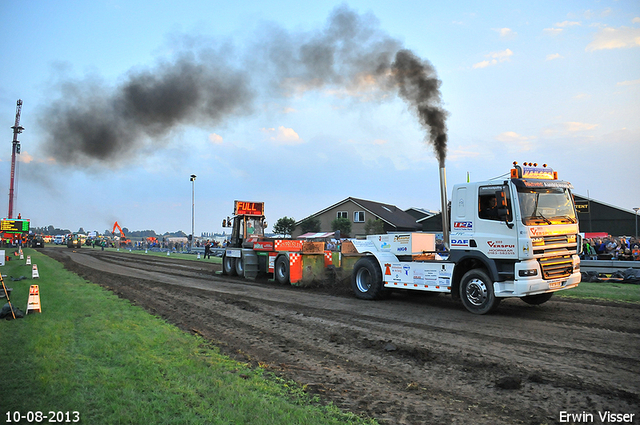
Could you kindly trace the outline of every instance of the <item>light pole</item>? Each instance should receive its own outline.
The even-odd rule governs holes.
[[[191,252],[193,247],[194,233],[194,226],[195,204],[195,185],[196,175],[192,174],[190,177],[190,181],[192,182],[192,225],[191,240],[189,246],[189,251]]]
[[[638,210],[640,210],[640,208],[638,207],[633,208],[633,209],[635,213],[635,235],[636,243],[638,240]]]

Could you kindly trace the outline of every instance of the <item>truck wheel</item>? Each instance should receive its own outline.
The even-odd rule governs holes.
[[[492,280],[489,277],[483,270],[473,269],[464,274],[461,280],[459,290],[461,300],[465,308],[469,311],[475,314],[486,314],[496,310],[501,300],[495,297]]]
[[[285,285],[290,284],[290,266],[288,256],[282,255],[276,259],[274,273],[276,281],[280,284]]]
[[[223,258],[223,274],[231,276],[234,276],[236,273],[236,269],[235,258],[224,255]]]
[[[244,267],[243,258],[236,258],[235,261],[235,271],[238,276],[243,277],[244,277]]]
[[[363,257],[356,262],[353,269],[351,279],[351,286],[357,298],[371,300],[382,298],[385,293],[382,278],[382,273],[376,259],[372,257]]]
[[[524,302],[530,305],[540,305],[546,302],[551,299],[554,293],[550,292],[551,293],[545,293],[536,295],[526,296],[521,298]]]

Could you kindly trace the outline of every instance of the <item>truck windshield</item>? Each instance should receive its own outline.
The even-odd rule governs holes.
[[[546,225],[568,223],[577,223],[577,220],[572,196],[568,188],[528,188],[518,187],[518,197],[522,222],[526,225]]]
[[[264,230],[262,220],[261,218],[246,217],[246,229],[247,233],[246,237],[257,236],[264,236]]]

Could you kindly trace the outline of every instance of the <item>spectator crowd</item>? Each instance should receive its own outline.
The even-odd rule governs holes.
[[[633,237],[629,238],[625,237],[607,237],[601,238],[583,239],[583,250],[581,258],[588,260],[619,260],[623,261],[640,260],[640,242]]]

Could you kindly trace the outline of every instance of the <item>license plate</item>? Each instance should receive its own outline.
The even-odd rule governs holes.
[[[562,287],[563,281],[557,281],[555,282],[551,282],[549,285],[550,289],[556,289]]]

